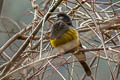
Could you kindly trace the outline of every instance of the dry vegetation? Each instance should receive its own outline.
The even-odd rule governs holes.
[[[88,0],[83,4],[80,2],[83,0],[45,0],[44,5],[43,3],[43,8],[40,8],[36,1],[37,0],[30,0],[32,6],[34,10],[29,12],[34,15],[34,17],[31,23],[31,24],[25,26],[25,28],[23,29],[8,40],[0,49],[0,55],[3,55],[8,61],[0,66],[1,76],[0,74],[0,79],[3,80],[9,80],[7,79],[15,80],[19,78],[29,80],[52,80],[54,79],[54,75],[57,73],[60,78],[64,80],[86,80],[87,75],[86,77],[85,73],[79,74],[78,75],[76,71],[74,71],[74,67],[77,67],[77,69],[82,68],[78,65],[80,64],[75,64],[77,60],[72,56],[71,55],[65,56],[64,57],[59,54],[59,52],[55,53],[49,42],[49,37],[51,29],[51,26],[55,19],[54,18],[55,14],[61,11],[63,11],[70,15],[73,21],[74,25],[78,30],[80,34],[80,38],[85,48],[79,50],[86,52],[87,57],[87,61],[89,61],[89,64],[92,69],[94,80],[97,80],[97,74],[99,74],[99,72],[98,68],[101,67],[100,60],[104,60],[104,61],[108,66],[109,73],[108,76],[110,80],[118,80],[119,76],[120,68],[119,62],[120,46],[120,30],[119,32],[120,26],[120,1],[112,2],[112,0],[105,0],[108,2],[102,2],[101,0],[91,1],[93,0]],[[7,52],[6,54],[5,51],[15,40],[24,41],[23,43],[11,58],[7,56]],[[65,68],[67,77],[65,77],[65,74],[59,69],[61,66]],[[79,78],[74,79],[75,75]],[[46,25],[49,26],[46,30]],[[82,74],[82,77],[77,76]],[[73,76],[74,73],[74,78]]]

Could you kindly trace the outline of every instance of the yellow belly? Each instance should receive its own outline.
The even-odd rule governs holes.
[[[81,46],[79,40],[78,33],[75,29],[74,30],[71,26],[68,31],[62,36],[58,39],[56,39],[50,40],[51,45],[59,51],[61,52],[65,51],[63,52],[69,51],[73,49],[77,50],[78,49],[83,47]],[[80,61],[85,61],[86,59],[85,55],[83,54],[85,53],[78,51],[80,52],[75,53],[77,52],[74,53],[73,51],[72,54],[76,56],[76,58]]]
[[[78,33],[74,28],[70,27],[68,31],[65,33],[64,32],[64,36],[63,34],[59,39],[56,39],[50,40],[51,45],[55,48],[60,48],[65,50],[66,51],[67,51],[78,46],[79,44],[79,40]]]

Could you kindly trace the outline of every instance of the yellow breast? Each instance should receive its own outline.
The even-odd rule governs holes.
[[[65,33],[63,33],[65,34],[60,37],[61,38],[50,40],[51,45],[55,48],[60,48],[69,50],[70,49],[77,46],[78,44],[79,46],[79,42],[78,33],[74,28],[70,27],[68,31]]]

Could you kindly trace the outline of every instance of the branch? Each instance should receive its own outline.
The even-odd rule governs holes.
[[[5,76],[8,71],[10,70],[14,63],[20,56],[26,48],[30,42],[30,40],[31,36],[35,36],[42,26],[43,21],[44,18],[45,22],[49,17],[51,14],[49,13],[53,12],[62,1],[63,0],[59,0],[52,6],[53,7],[49,9],[49,10],[43,18],[43,19],[42,18],[40,22],[39,22],[34,30],[30,35],[19,49],[15,54],[8,64],[6,66],[4,70],[1,75],[1,77]],[[6,78],[5,77],[5,79],[6,79]]]
[[[4,0],[0,0],[0,16],[1,14],[2,8]]]

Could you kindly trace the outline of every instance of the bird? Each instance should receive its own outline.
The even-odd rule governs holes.
[[[54,22],[52,26],[50,40],[50,42],[52,46],[53,47],[57,50],[62,53],[63,52],[67,53],[70,52],[76,57],[82,66],[87,75],[87,76],[91,76],[92,73],[91,72],[90,68],[86,62],[86,57],[84,52],[82,51],[80,51],[78,50],[82,48],[82,44],[80,42],[79,34],[78,32],[74,27],[72,23],[72,21],[70,17],[70,15],[69,17],[66,13],[62,12],[59,12],[56,16],[56,20]]]

